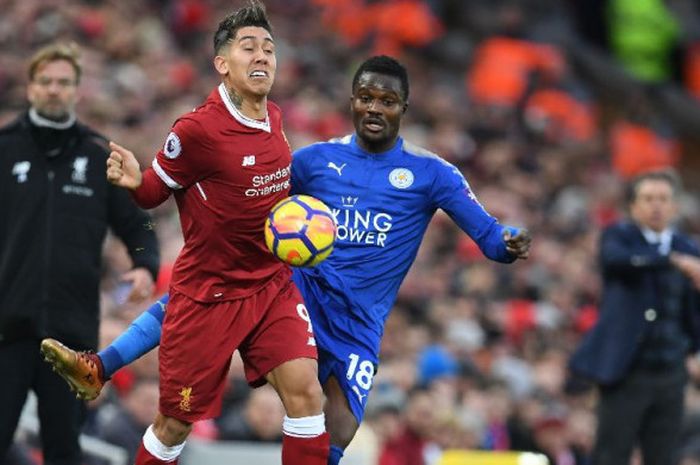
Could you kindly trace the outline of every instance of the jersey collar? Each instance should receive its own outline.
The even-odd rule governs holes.
[[[266,116],[264,121],[260,121],[246,116],[241,113],[232,102],[228,93],[223,83],[218,86],[219,95],[229,112],[238,122],[247,127],[255,129],[259,129],[270,133],[271,131],[269,116],[269,112]]]
[[[39,114],[34,107],[31,107],[28,112],[30,121],[37,127],[43,127],[55,129],[60,130],[64,130],[69,128],[75,124],[77,118],[75,113],[71,112],[67,121],[63,122],[57,122],[44,117]]]
[[[365,156],[374,157],[378,158],[383,157],[385,158],[401,152],[403,147],[403,139],[399,136],[397,139],[395,144],[391,148],[386,151],[378,153],[368,152],[359,145],[357,141],[357,134],[353,132],[351,139],[351,144],[355,149],[359,153]]]

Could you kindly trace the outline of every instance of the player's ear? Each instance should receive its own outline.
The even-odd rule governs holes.
[[[402,110],[402,114],[405,114],[407,112],[409,105],[408,101],[404,102]]]
[[[214,57],[214,66],[218,73],[222,76],[223,76],[229,73],[228,65],[224,57],[220,55],[218,55]]]

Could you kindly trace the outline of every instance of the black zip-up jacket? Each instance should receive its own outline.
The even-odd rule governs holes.
[[[0,344],[27,338],[53,337],[79,348],[94,348],[97,344],[99,320],[99,285],[101,276],[102,248],[108,227],[124,242],[136,267],[146,267],[155,278],[159,265],[159,252],[150,217],[136,206],[125,189],[112,186],[106,179],[106,162],[109,152],[106,139],[80,123],[62,131],[34,126],[26,113],[7,126],[0,128]],[[47,147],[56,147],[58,140],[58,149],[48,156]]]

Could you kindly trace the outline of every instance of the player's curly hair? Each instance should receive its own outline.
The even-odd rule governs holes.
[[[366,60],[360,65],[355,74],[352,81],[352,89],[354,91],[361,75],[366,72],[373,72],[398,78],[401,84],[404,101],[408,101],[409,93],[409,86],[408,75],[405,67],[394,58],[384,55],[374,56]]]
[[[229,15],[220,22],[217,30],[213,38],[213,42],[215,54],[219,54],[220,50],[234,38],[238,30],[242,28],[251,26],[264,28],[272,35],[272,28],[267,16],[266,9],[263,3],[258,0],[248,0],[248,4]]]

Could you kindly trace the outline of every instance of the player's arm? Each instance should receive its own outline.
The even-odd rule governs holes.
[[[436,206],[443,209],[456,222],[459,227],[475,241],[484,255],[493,260],[509,264],[518,258],[528,258],[531,238],[527,230],[503,226],[482,207],[469,185],[457,168],[447,163],[441,163],[438,170],[432,192],[433,200]]]
[[[147,209],[153,208],[164,202],[170,194],[168,187],[161,181],[152,169],[148,169],[142,173],[138,162],[134,154],[129,150],[114,142],[110,142],[110,147],[112,151],[107,161],[107,179],[113,184],[130,190],[133,198],[140,207]]]
[[[156,207],[165,201],[173,190],[186,189],[208,175],[210,170],[207,158],[201,155],[206,149],[207,138],[200,124],[192,119],[182,118],[176,122],[168,136],[163,147],[154,158],[152,165],[142,173],[135,157],[130,151],[114,143],[110,144],[112,152],[108,161],[107,177],[113,184],[130,189],[133,197],[139,206],[147,209]]]

